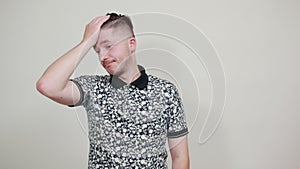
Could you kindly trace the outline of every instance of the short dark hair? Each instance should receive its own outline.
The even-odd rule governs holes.
[[[105,15],[110,15],[110,17],[107,21],[102,24],[101,28],[115,28],[121,26],[127,25],[129,28],[129,29],[133,36],[134,36],[133,25],[130,18],[128,18],[130,17],[125,15],[114,13],[108,13]]]

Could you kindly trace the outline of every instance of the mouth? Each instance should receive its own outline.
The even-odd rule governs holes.
[[[110,61],[107,61],[103,63],[104,68],[108,68],[112,65],[111,64],[115,62],[114,60]]]

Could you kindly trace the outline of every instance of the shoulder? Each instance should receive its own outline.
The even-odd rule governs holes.
[[[164,93],[174,94],[175,92],[177,93],[178,91],[176,85],[170,81],[166,79],[161,78],[153,75],[148,75],[149,77],[149,85],[152,87],[160,88]]]
[[[99,83],[99,82],[101,83],[108,82],[109,80],[109,76],[107,75],[81,75],[77,77],[76,77],[70,80],[72,81],[86,89],[93,87]]]
[[[84,82],[88,82],[92,83],[94,82],[105,81],[109,80],[109,76],[107,75],[81,75],[72,79],[73,80]]]
[[[148,75],[149,79],[149,81],[152,85],[153,82],[153,84],[162,85],[175,85],[173,83],[166,79],[161,78],[154,75]]]

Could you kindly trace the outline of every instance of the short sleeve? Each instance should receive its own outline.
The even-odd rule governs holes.
[[[74,105],[69,105],[69,107],[74,107],[84,105],[88,100],[88,96],[91,91],[92,91],[93,87],[93,86],[96,82],[96,77],[94,76],[88,75],[83,75],[69,80],[71,81],[78,87],[80,94],[80,100]]]
[[[171,84],[167,86],[167,93],[165,94],[167,97],[167,106],[168,104],[167,111],[168,115],[167,124],[167,137],[171,138],[175,138],[183,136],[187,134],[188,134],[188,129],[186,120],[185,116],[184,111],[182,100],[179,95],[178,91],[174,84]]]

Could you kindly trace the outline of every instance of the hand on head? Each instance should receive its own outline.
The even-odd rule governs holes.
[[[95,18],[87,24],[85,30],[84,35],[82,41],[88,43],[90,47],[93,47],[96,43],[97,42],[100,31],[101,25],[109,19],[110,15],[105,15],[107,16],[99,16]]]

